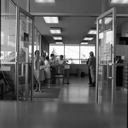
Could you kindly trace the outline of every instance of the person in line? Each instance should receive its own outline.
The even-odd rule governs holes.
[[[51,75],[50,64],[49,57],[47,55],[44,62],[45,67],[44,65],[44,68],[46,81],[48,84],[49,85],[50,85]]]
[[[58,64],[61,65],[65,63],[64,58],[63,60],[63,55],[60,55],[60,57],[58,61]]]
[[[91,85],[92,83],[90,71],[89,64],[88,66],[89,62],[89,57],[87,61],[88,69],[88,77],[89,81],[88,84]]]
[[[57,63],[58,63],[57,68],[57,74],[64,74],[64,66],[65,62],[63,58],[63,55],[60,55],[59,59]]]
[[[88,64],[90,71],[90,72],[92,83],[93,84],[89,85],[95,87],[95,82],[96,68],[96,59],[93,52],[92,51],[88,54],[90,55],[89,59]]]
[[[40,77],[40,83],[42,83],[45,81],[45,70],[44,72],[45,65],[44,60],[45,62],[45,55],[43,53],[40,58],[40,73],[39,71]],[[41,85],[42,85],[43,84],[41,84]]]
[[[57,62],[54,54],[51,54],[50,56],[51,58],[50,59],[51,73],[51,83],[54,84],[55,84],[55,81],[56,69]]]

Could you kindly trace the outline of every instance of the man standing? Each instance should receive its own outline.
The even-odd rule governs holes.
[[[89,59],[88,64],[90,71],[90,72],[92,83],[90,86],[95,87],[95,81],[96,67],[96,58],[94,57],[94,53],[92,51],[88,54],[90,55]]]

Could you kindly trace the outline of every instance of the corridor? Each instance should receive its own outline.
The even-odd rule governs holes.
[[[0,102],[0,124],[1,128],[11,128],[9,127],[16,128],[92,128],[96,126],[99,128],[127,128],[127,94],[125,91],[121,90],[117,90],[116,93],[116,98],[118,98],[114,104],[107,103],[95,104],[95,88],[91,87],[92,88],[88,87],[88,78],[78,78],[74,77],[70,79],[70,84],[68,85],[62,85],[61,88],[60,94],[58,99],[40,99],[40,101],[33,100],[35,101],[31,102],[25,102],[8,101]]]

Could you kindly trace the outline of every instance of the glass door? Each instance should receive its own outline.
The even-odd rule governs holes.
[[[16,34],[17,36],[16,29],[17,25],[16,20],[17,22],[16,11],[16,6],[12,1],[8,0],[1,0],[1,20],[0,24],[1,26],[1,30],[0,53],[0,100],[16,100],[16,87],[17,89],[16,80]]]
[[[115,84],[115,77],[114,79],[115,73],[115,67],[114,63],[115,53],[115,19],[116,15],[115,10],[113,7],[112,9],[106,12],[97,18],[97,42],[96,55],[97,59],[96,66],[96,99],[98,103],[113,103],[114,98]]]
[[[17,57],[18,55],[17,64],[17,83],[18,87],[17,92],[17,99],[20,100],[26,100],[30,99],[31,96],[32,98],[32,86],[33,80],[32,76],[33,72],[33,67],[32,63],[33,59],[33,30],[33,23],[32,16],[28,13],[23,10],[24,9],[19,8],[18,19],[19,19],[18,21],[19,27],[18,25],[19,33],[18,41],[17,52],[18,52]]]

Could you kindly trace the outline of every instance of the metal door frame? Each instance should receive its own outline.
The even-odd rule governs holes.
[[[19,97],[19,90],[18,92],[19,86],[18,76],[19,72],[18,69],[19,65],[18,67],[19,61],[19,56],[18,58],[19,54],[19,46],[20,40],[19,42],[20,34],[20,13],[22,13],[26,16],[30,18],[32,21],[32,74],[31,74],[32,76],[34,68],[33,64],[34,58],[33,54],[34,46],[34,35],[33,31],[34,25],[34,18],[31,14],[27,12],[23,9],[20,7],[16,5],[16,17],[17,21],[16,22],[17,26],[16,35],[17,33],[16,38],[16,44],[17,42],[16,47],[16,57],[17,55],[16,60],[16,96],[17,102],[19,100],[18,95]],[[32,78],[31,87],[31,95],[30,98],[32,102],[32,94],[33,80],[33,76],[30,77]]]
[[[112,92],[111,102],[113,103],[115,93],[114,92],[116,88],[115,84],[116,80],[115,73],[115,66],[114,62],[115,54],[115,49],[116,35],[116,26],[115,28],[116,24],[116,9],[114,8],[111,9],[105,12],[98,17],[96,21],[97,25],[97,32],[96,47],[96,103],[98,103],[98,76],[99,62],[99,22],[98,22],[99,20],[104,18],[110,14],[112,14],[112,20],[113,18],[112,23],[113,21],[112,29],[114,34],[113,37],[114,35],[113,41],[113,45],[114,45],[113,49],[112,64],[112,89],[110,90],[112,90],[111,94]]]

